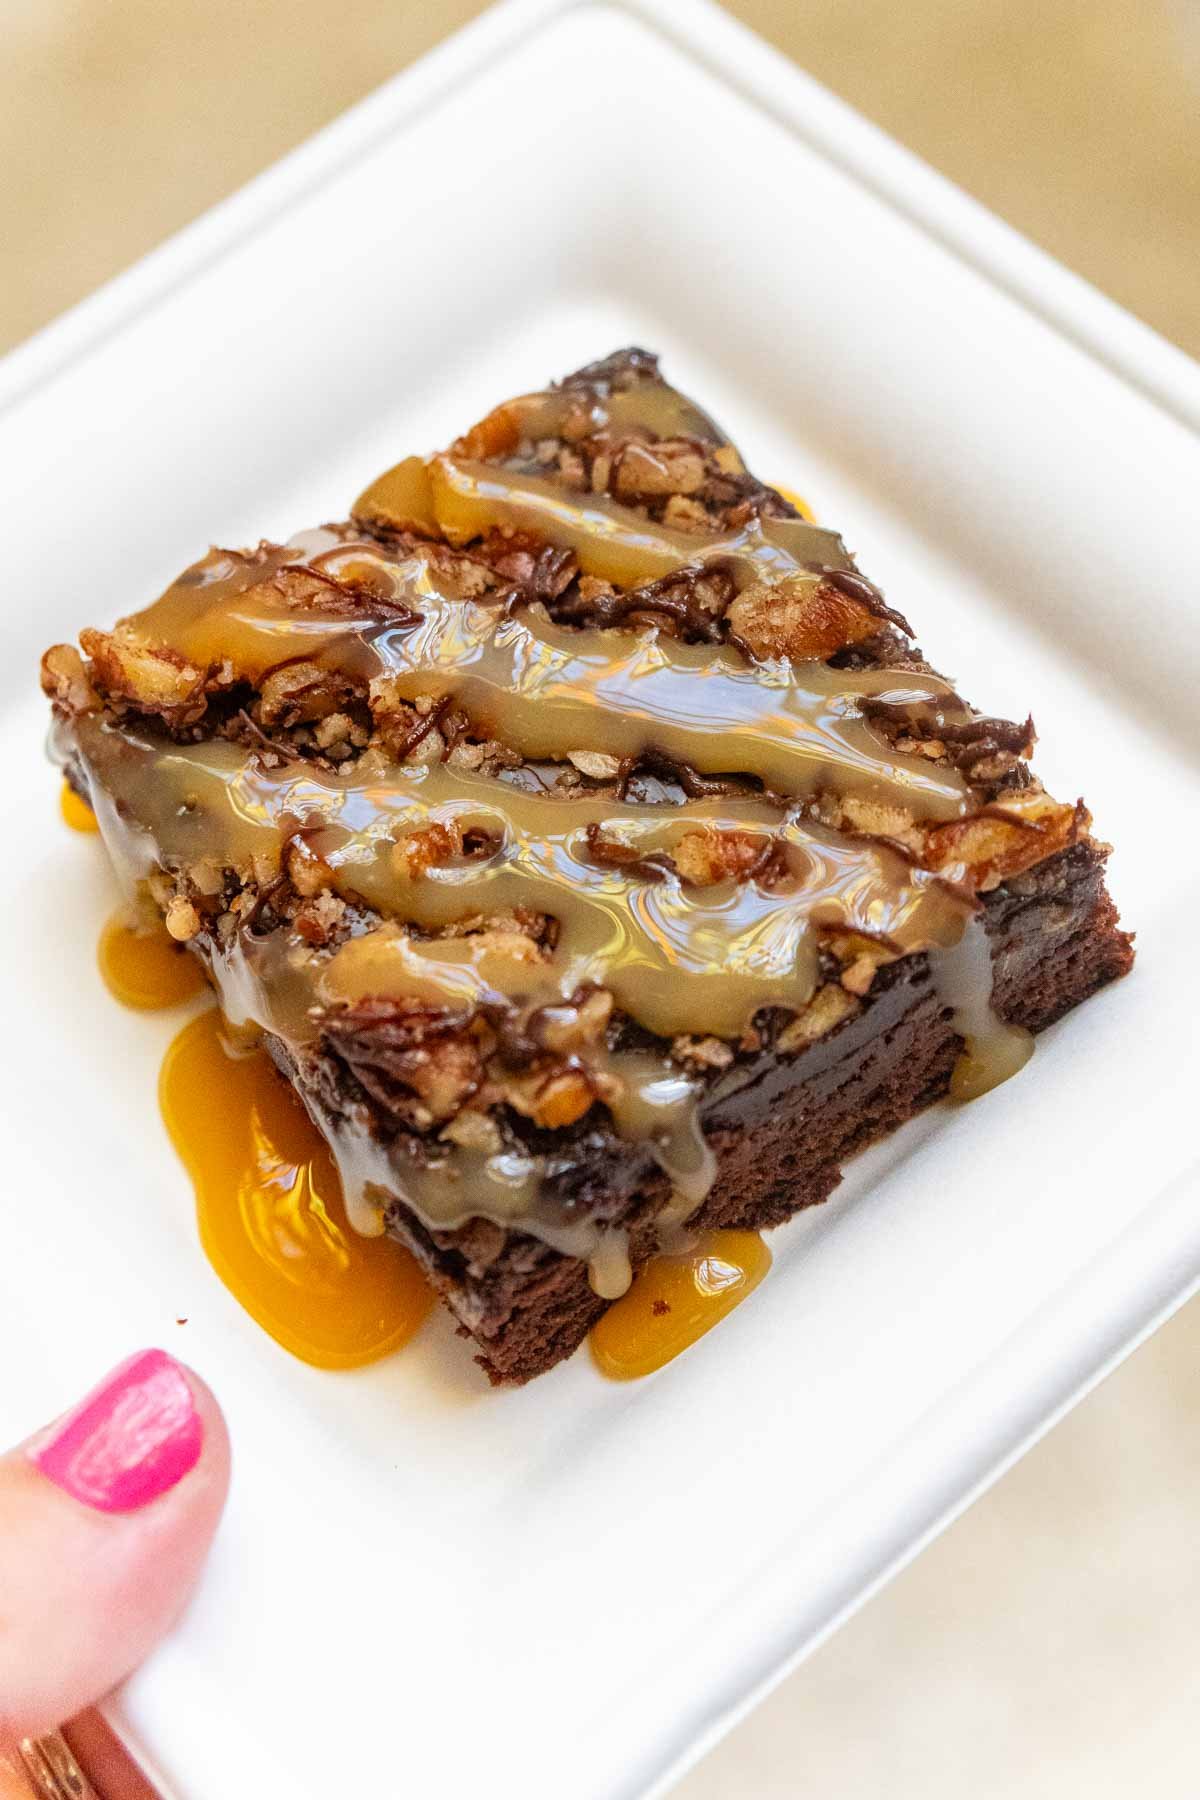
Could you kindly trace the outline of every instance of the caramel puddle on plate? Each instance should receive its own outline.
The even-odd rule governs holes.
[[[98,944],[98,962],[103,981],[113,996],[124,1005],[139,1010],[158,1010],[175,1005],[203,991],[205,983],[200,964],[159,925],[146,928],[132,926],[127,911],[119,910],[105,925]]]
[[[592,1357],[601,1372],[612,1379],[625,1380],[646,1376],[674,1359],[738,1306],[766,1275],[773,1257],[759,1233],[736,1230],[706,1232],[689,1253],[656,1257],[639,1272],[628,1292],[611,1306],[592,1329],[589,1340]]]
[[[73,830],[85,834],[94,834],[98,832],[98,823],[92,810],[68,784],[65,780],[61,786],[60,801],[60,814],[66,825]]]
[[[801,496],[791,489],[778,485],[775,490],[793,505],[803,519],[811,523],[816,523],[815,514],[809,505]]]
[[[299,1359],[319,1367],[341,1370],[369,1363],[399,1348],[414,1334],[433,1305],[434,1296],[411,1253],[389,1238],[363,1239],[346,1221],[340,1185],[328,1148],[298,1101],[261,1048],[234,1057],[223,1044],[220,1013],[213,1009],[188,1022],[168,1049],[160,1077],[160,1104],[168,1132],[195,1185],[201,1241],[212,1266],[231,1293],[264,1330]]]
[[[361,1239],[346,1223],[338,1177],[325,1143],[261,1049],[233,1058],[221,1039],[219,1013],[212,1010],[187,1024],[168,1049],[160,1079],[160,1102],[168,1133],[196,1185],[200,1237],[211,1264],[232,1294],[270,1335],[301,1359],[321,1367],[346,1368],[372,1361],[401,1346],[420,1326],[435,1299],[412,1256],[391,1239]],[[704,1235],[690,1253],[654,1258],[593,1328],[588,1342],[597,1367],[610,1379],[637,1379],[665,1366],[730,1313],[761,1281],[771,1267],[772,1255],[759,1233],[717,1230]],[[111,920],[101,940],[101,970],[116,998],[137,1008],[169,1006],[204,985],[197,965],[167,937],[135,934],[121,916]],[[91,809],[64,782],[60,805],[65,823],[83,833],[98,830]],[[805,520],[816,519],[811,507],[794,490],[777,488]]]

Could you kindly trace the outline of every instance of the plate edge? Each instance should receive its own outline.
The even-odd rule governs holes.
[[[1200,363],[1024,236],[881,129],[711,0],[502,0],[386,80],[371,93],[0,358],[0,418],[253,232],[263,219],[296,202],[440,101],[453,83],[471,78],[557,19],[579,12],[602,10],[634,18],[762,110],[1192,433],[1200,436]]]

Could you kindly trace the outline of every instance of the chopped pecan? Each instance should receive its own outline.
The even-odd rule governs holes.
[[[759,583],[743,589],[730,604],[726,616],[730,635],[755,659],[825,660],[847,647],[872,637],[880,630],[881,605],[871,603],[865,594],[847,591],[831,577],[842,572],[790,576],[774,583]]]
[[[522,592],[522,598],[549,601],[558,597],[578,575],[579,567],[575,553],[552,544],[515,545],[509,542],[500,553],[488,557],[494,570],[507,581],[512,581]]]
[[[483,1074],[481,1058],[466,1014],[409,1000],[364,1000],[342,1011],[325,1015],[322,1028],[325,1045],[349,1068],[368,1095],[393,1119],[421,1128],[448,1120],[478,1090]]]
[[[974,815],[927,829],[924,858],[927,866],[953,879],[962,879],[977,891],[986,891],[1085,837],[1091,819],[1081,801],[1072,807],[1056,803],[1043,794],[1022,811],[1011,811],[997,804]]]
[[[514,770],[522,767],[523,761],[521,754],[510,746],[494,739],[487,739],[480,746],[483,753],[479,767],[484,774],[496,775],[505,770]]]
[[[447,822],[434,820],[398,839],[393,852],[393,863],[399,873],[411,880],[420,879],[430,868],[443,866],[463,854],[462,830],[454,819]]]
[[[702,487],[706,477],[705,458],[694,445],[684,441],[660,440],[651,445],[632,440],[623,445],[616,460],[612,486],[617,496],[624,501],[678,495],[690,496]]]
[[[344,757],[366,746],[368,733],[348,712],[334,712],[321,719],[317,724],[313,737],[317,747],[333,758]]]
[[[79,639],[92,664],[91,675],[96,686],[107,695],[122,698],[139,711],[155,713],[182,723],[199,717],[205,709],[204,673],[178,652],[167,646],[145,644],[129,628],[119,625],[111,634],[85,627]]]
[[[836,808],[839,826],[860,834],[892,840],[914,853],[919,853],[923,843],[922,833],[910,811],[902,806],[889,804],[867,796],[843,795],[837,797]]]
[[[734,1052],[730,1045],[715,1036],[698,1037],[685,1035],[676,1037],[671,1044],[671,1054],[674,1059],[690,1067],[707,1070],[724,1070],[734,1061]]]
[[[337,895],[326,891],[304,902],[294,916],[293,926],[306,943],[313,947],[323,947],[329,944],[343,927],[347,911],[346,903]]]
[[[171,900],[166,910],[165,917],[166,928],[171,937],[181,943],[189,941],[199,933],[202,921],[196,907],[181,895],[176,894]]]
[[[724,569],[688,565],[659,579],[620,592],[603,582],[582,580],[554,609],[555,617],[571,624],[589,624],[600,628],[628,624],[666,624],[683,637],[712,642],[722,639],[721,619],[733,592],[733,580]]]
[[[538,1091],[532,1114],[535,1123],[544,1129],[562,1129],[578,1121],[594,1103],[595,1095],[592,1085],[581,1070],[569,1069],[548,1078]]]
[[[487,1155],[494,1155],[503,1148],[503,1139],[496,1121],[487,1113],[468,1107],[451,1119],[443,1128],[439,1135],[444,1140],[464,1149],[477,1151]]]
[[[574,1059],[558,1059],[548,1068],[544,1056],[523,1068],[518,1058],[510,1057],[500,1078],[499,1093],[508,1106],[544,1129],[562,1129],[582,1118],[600,1096],[603,1080]]]
[[[1020,767],[1032,754],[1037,735],[1031,717],[1019,723],[973,714],[961,701],[950,700],[912,704],[868,697],[863,703],[864,712],[880,726],[898,751],[952,763],[976,786],[1012,786],[1015,780],[1024,779]]]
[[[452,706],[452,695],[436,699],[431,696],[422,697],[413,703],[400,696],[396,676],[383,675],[373,678],[369,690],[369,704],[373,723],[383,747],[396,761],[416,760],[426,763],[440,759],[445,749],[445,741],[438,727]]]
[[[41,661],[41,685],[46,695],[69,713],[77,714],[95,710],[101,703],[92,684],[79,651],[73,645],[59,644],[46,651]]]
[[[582,454],[576,449],[565,444],[557,456],[557,469],[558,479],[561,484],[577,492],[584,492],[589,484],[588,472]],[[569,428],[564,424],[564,434]]]
[[[619,778],[624,765],[620,759],[608,753],[584,751],[568,752],[568,759],[574,767],[590,779],[601,781],[611,781]]]
[[[663,512],[663,522],[673,529],[699,534],[711,534],[714,521],[699,499],[678,493],[670,496]]]
[[[685,833],[673,847],[672,856],[676,870],[682,880],[690,885],[711,885],[730,878],[739,879],[751,876],[759,870],[772,846],[771,840],[762,834],[738,830],[720,830],[712,826]]]
[[[800,1051],[860,1010],[860,1002],[840,984],[828,983],[817,990],[805,1008],[784,1028],[777,1041],[777,1049],[784,1054]]]
[[[585,986],[568,999],[526,1010],[508,1009],[494,1017],[500,1059],[511,1069],[544,1068],[548,1059],[571,1058],[594,1047],[602,1041],[613,1012],[613,998],[609,991]]]
[[[612,994],[598,987],[578,991],[568,1002],[541,1009],[538,1030],[541,1040],[548,1049],[560,1053],[573,1052],[600,1041],[611,1018],[614,1003]]]
[[[846,990],[856,996],[865,996],[873,982],[878,964],[875,958],[868,954],[858,956],[842,973],[839,984]]]
[[[619,868],[636,878],[651,881],[661,880],[671,869],[670,859],[663,852],[653,852],[647,855],[623,839],[606,833],[601,825],[593,823],[586,826],[587,859],[600,867]]]
[[[225,870],[215,857],[204,857],[188,865],[187,876],[199,894],[211,899],[222,893],[225,887]]]
[[[531,964],[541,960],[540,941],[545,929],[545,921],[536,919],[531,914],[523,917],[514,916],[510,926],[499,924],[494,917],[475,924],[468,933],[481,953],[505,958],[522,963]]]
[[[310,662],[299,661],[285,664],[267,673],[260,684],[259,698],[254,711],[256,722],[267,729],[291,726],[321,720],[338,712],[351,690],[346,678]]]
[[[333,884],[333,871],[329,864],[312,850],[303,834],[297,834],[287,846],[284,860],[288,875],[297,893],[304,898],[311,898],[330,889]]]

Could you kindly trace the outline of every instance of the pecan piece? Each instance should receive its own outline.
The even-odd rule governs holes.
[[[1010,811],[998,805],[973,816],[930,828],[926,834],[924,859],[928,867],[953,878],[957,875],[978,891],[988,891],[1010,876],[1016,875],[1084,837],[1091,820],[1081,801],[1072,807],[1057,803],[1042,795],[1020,812]]]
[[[268,729],[318,721],[338,712],[351,691],[346,679],[307,660],[282,665],[266,674],[261,683],[259,699],[254,710],[257,722]]]
[[[771,848],[771,840],[761,834],[738,830],[721,831],[711,825],[684,834],[675,845],[672,854],[676,870],[682,880],[690,885],[711,885],[730,878],[739,879],[753,875],[762,865]]]
[[[731,636],[755,659],[823,660],[878,633],[882,618],[894,622],[899,618],[870,597],[870,585],[864,581],[849,592],[840,580],[841,570],[792,576],[773,583],[758,583],[744,589],[730,604],[726,616]]]
[[[633,440],[624,445],[617,460],[612,485],[617,496],[625,501],[660,498],[672,495],[691,496],[702,487],[706,479],[705,460],[695,446],[683,441],[661,440],[649,445]]]
[[[41,664],[41,683],[43,690],[50,699],[70,713],[75,714],[96,710],[100,702],[78,650],[68,644],[59,644],[45,651]]]
[[[777,1042],[777,1048],[784,1055],[807,1047],[860,1009],[860,1002],[840,984],[828,983],[818,989],[806,1007],[783,1030]]]
[[[350,1069],[369,1096],[394,1120],[421,1128],[448,1120],[476,1093],[483,1076],[481,1058],[466,1014],[410,1001],[376,999],[359,1002],[341,1012],[328,1014],[322,1023],[325,1045]]]
[[[85,627],[79,639],[92,664],[92,675],[96,686],[105,693],[123,699],[138,710],[181,720],[198,718],[205,708],[204,673],[178,652],[166,646],[146,644],[127,628],[119,624],[111,634]]]
[[[462,832],[456,820],[445,822],[434,820],[399,839],[393,852],[393,863],[398,873],[412,880],[419,880],[430,868],[443,866],[462,854],[463,844]]]

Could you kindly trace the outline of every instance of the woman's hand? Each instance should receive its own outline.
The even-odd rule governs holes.
[[[205,1384],[164,1352],[149,1349],[120,1364],[81,1404],[21,1446],[0,1457],[0,1794],[6,1793],[3,1755],[23,1739],[45,1733],[106,1694],[146,1656],[177,1616],[199,1572],[224,1504],[229,1478],[229,1445],[222,1414]]]

